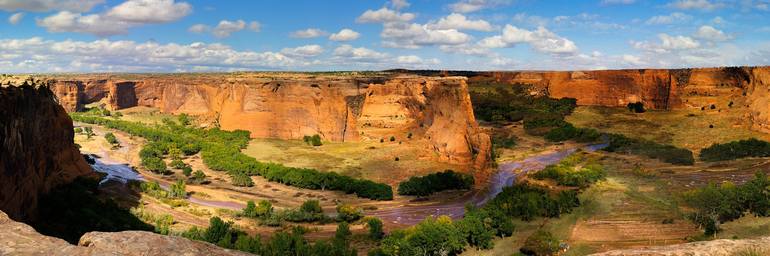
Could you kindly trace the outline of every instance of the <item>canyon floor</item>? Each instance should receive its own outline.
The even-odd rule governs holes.
[[[513,236],[496,240],[492,250],[468,250],[463,255],[509,255],[518,248],[531,233],[539,229],[548,230],[570,246],[565,255],[580,255],[611,250],[683,243],[702,238],[702,232],[686,218],[681,193],[711,182],[732,181],[739,184],[751,178],[756,171],[769,171],[770,160],[756,158],[721,162],[714,164],[699,162],[692,166],[677,166],[636,156],[594,151],[608,171],[607,178],[584,191],[580,197],[582,204],[572,212],[557,218],[538,218],[532,221],[516,221],[516,231]],[[191,196],[186,205],[171,206],[144,194],[140,200],[143,210],[157,214],[171,214],[175,221],[173,229],[184,230],[192,226],[206,227],[209,217],[217,216],[230,221],[249,233],[267,236],[282,228],[260,226],[257,222],[237,215],[247,201],[269,200],[278,208],[296,207],[308,199],[319,199],[326,213],[333,213],[336,204],[345,203],[366,209],[366,214],[384,217],[387,230],[404,227],[415,223],[399,223],[399,219],[389,219],[397,209],[413,209],[427,217],[434,208],[456,204],[476,191],[449,191],[419,200],[412,197],[398,196],[392,201],[370,201],[339,192],[300,189],[271,182],[259,177],[253,177],[255,185],[249,188],[231,186],[228,175],[208,169],[202,162],[198,154],[184,159],[194,170],[202,170],[211,182],[203,185],[187,185]],[[417,148],[409,141],[391,141],[335,142],[314,148],[299,140],[253,139],[243,152],[260,160],[278,162],[289,166],[315,168],[396,185],[402,178],[457,167],[447,164],[420,159],[425,149]],[[624,109],[580,107],[566,119],[578,126],[592,127],[607,131],[632,133],[650,139],[694,149],[715,143],[753,137],[768,138],[765,134],[753,132],[745,127],[730,125],[732,121],[720,112],[703,113],[699,110],[662,112],[652,111],[641,114],[633,114]],[[139,166],[138,152],[145,140],[116,131],[93,125],[96,136],[77,135],[75,142],[80,145],[83,153],[98,155],[104,161]],[[497,166],[540,155],[583,147],[575,143],[551,143],[540,137],[526,134],[519,122],[505,126],[482,124],[482,128],[491,132],[503,132],[517,136],[517,146],[497,152]],[[750,216],[724,224],[717,238],[751,238],[770,235],[770,219]],[[160,114],[150,109],[122,109],[123,120],[156,123],[172,115]],[[351,226],[355,235],[353,246],[363,253],[377,245],[365,237],[365,225],[358,223]],[[331,237],[337,224],[299,224],[310,229],[309,239]],[[182,176],[178,169],[171,175],[158,175],[136,167],[143,178],[167,186]],[[107,132],[114,132],[122,146],[114,150],[101,136]],[[519,176],[521,181],[531,180],[527,174]]]

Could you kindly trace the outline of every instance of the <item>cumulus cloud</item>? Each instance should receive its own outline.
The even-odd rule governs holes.
[[[620,24],[603,22],[599,20],[600,16],[596,14],[582,13],[572,16],[557,16],[553,18],[554,25],[563,26],[567,26],[584,28],[588,28],[594,30],[602,30],[621,29],[625,29],[626,27]]]
[[[107,12],[106,16],[123,21],[137,23],[164,23],[178,20],[186,16],[192,12],[192,6],[185,2],[176,2],[173,0],[128,0],[114,7]]]
[[[198,33],[196,34],[207,33],[211,29],[210,27],[204,24],[195,24],[188,28],[188,31],[192,33]]]
[[[222,38],[229,37],[233,33],[243,30],[247,28],[247,23],[242,20],[231,21],[227,20],[221,20],[216,27],[212,28],[212,34],[216,37]],[[248,29],[255,32],[259,32],[261,28],[261,24],[255,21],[251,21],[253,22],[248,23]]]
[[[390,2],[392,7],[397,10],[411,6],[410,5],[410,3],[406,0],[391,0]]]
[[[95,5],[103,4],[106,0],[0,0],[0,10],[11,12],[20,10],[34,12],[64,11],[79,12],[86,12],[91,10]]]
[[[401,13],[384,7],[377,10],[367,10],[360,16],[356,20],[356,22],[361,23],[376,23],[399,22],[406,22],[410,21],[415,18],[416,15],[411,13]]]
[[[318,56],[324,52],[324,49],[319,45],[309,45],[301,46],[294,48],[286,48],[282,49],[281,53],[289,56],[302,58]]]
[[[640,66],[646,64],[644,61],[642,61],[640,57],[628,54],[624,54],[622,57],[623,62],[636,66]]]
[[[510,4],[511,0],[460,0],[460,1],[449,5],[449,8],[454,12],[462,13],[466,13],[475,12],[483,9]]]
[[[388,58],[388,54],[379,52],[363,47],[356,48],[351,45],[345,44],[338,47],[333,51],[333,55],[337,57],[343,57],[348,58],[354,60],[364,60],[375,61],[381,59]]]
[[[724,32],[711,26],[705,25],[700,27],[694,35],[694,37],[704,40],[715,42],[719,42],[726,41],[732,39],[732,37],[724,33]]]
[[[675,12],[668,15],[664,15],[654,16],[647,20],[645,23],[649,25],[664,25],[689,21],[692,19],[692,16],[679,12]]]
[[[466,43],[471,40],[470,36],[455,29],[431,29],[428,25],[424,25],[413,23],[387,23],[383,25],[383,30],[380,35],[385,40],[383,43],[386,47],[401,48],[418,48],[422,46],[433,45],[454,45]]]
[[[127,33],[129,28],[147,24],[160,23],[165,23],[177,20],[191,13],[193,8],[187,3],[170,0],[128,0],[102,13],[96,14],[83,14],[64,10],[40,20],[36,21],[38,25],[44,27],[50,32],[72,32],[93,34],[99,36],[108,36]]]
[[[10,17],[9,15],[8,21],[10,24],[15,25],[19,23],[21,21],[25,14],[21,12],[13,14]]]
[[[446,29],[467,30],[490,31],[493,29],[490,23],[486,21],[481,19],[475,20],[471,20],[467,19],[464,15],[457,13],[453,13],[434,22],[430,23],[427,25],[432,29]]]
[[[724,4],[720,3],[714,3],[708,0],[677,0],[670,3],[666,5],[671,8],[686,10],[704,10],[709,11],[721,8],[725,6]]]
[[[539,27],[533,31],[520,28],[510,25],[506,25],[501,35],[486,38],[481,40],[479,44],[484,47],[493,48],[511,47],[517,44],[523,43],[528,44],[535,50],[541,52],[555,54],[575,54],[578,50],[577,46],[570,40],[560,36],[550,31],[544,27]]]
[[[291,37],[296,38],[315,38],[317,37],[324,36],[329,33],[325,31],[315,28],[310,28],[303,30],[295,31],[290,34]]]
[[[329,40],[336,41],[350,41],[358,39],[360,37],[360,33],[357,32],[347,28],[341,30],[340,31],[329,36]]]
[[[202,43],[180,44],[173,43],[161,44],[153,42],[113,41],[105,39],[93,41],[77,41],[71,40],[59,41],[45,40],[38,37],[26,39],[6,39],[0,40],[0,55],[17,57],[6,59],[11,65],[0,68],[4,72],[153,72],[209,70],[224,71],[251,69],[285,69],[291,67],[302,67],[310,63],[287,56],[283,53],[269,52],[238,51],[224,44],[208,44]]]
[[[658,34],[659,43],[653,43],[646,41],[639,42],[631,41],[631,44],[634,48],[651,52],[660,53],[665,53],[674,50],[682,50],[693,49],[697,48],[701,46],[699,42],[691,37],[679,35],[680,36],[672,36],[665,33]]]

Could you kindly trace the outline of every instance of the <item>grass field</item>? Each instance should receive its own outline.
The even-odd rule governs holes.
[[[388,141],[382,142],[325,142],[322,146],[316,147],[310,146],[300,140],[254,139],[243,152],[261,161],[281,163],[288,166],[297,167],[313,168],[323,171],[332,171],[358,178],[364,178],[394,184],[410,176],[419,175],[451,169],[464,172],[464,167],[434,161],[432,153],[420,147],[418,143],[413,141],[393,142]]]
[[[712,110],[688,109],[665,111],[651,111],[635,114],[624,108],[615,108],[588,106],[580,106],[565,120],[577,126],[593,128],[606,132],[619,133],[631,137],[643,138],[666,144],[671,144],[675,146],[689,149],[696,152],[715,143],[720,143],[749,138],[770,139],[770,135],[750,130],[750,124],[740,115],[744,113],[736,109],[722,109]]]

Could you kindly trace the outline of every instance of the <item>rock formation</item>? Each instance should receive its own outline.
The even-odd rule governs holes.
[[[2,76],[0,80],[0,128],[0,210],[4,211],[16,220],[26,220],[34,217],[34,210],[37,205],[38,195],[49,191],[56,186],[68,183],[79,176],[93,173],[73,142],[74,135],[72,121],[61,106],[56,102],[47,82],[26,78],[6,77]],[[59,87],[59,92],[69,96],[73,95],[68,86]]]
[[[306,135],[320,134],[324,140],[339,141],[377,140],[393,136],[401,138],[412,132],[415,139],[426,139],[426,147],[436,152],[441,161],[484,169],[489,157],[490,140],[488,136],[480,131],[474,117],[465,79],[461,77],[438,78],[434,77],[375,75],[329,75],[265,73],[234,74],[135,75],[130,77],[109,77],[90,76],[53,78],[57,94],[69,111],[79,110],[85,104],[99,101],[113,109],[143,106],[156,108],[165,113],[184,113],[198,116],[226,130],[249,130],[254,138],[299,139]]]
[[[11,220],[4,212],[0,211],[0,255],[51,255],[74,256],[97,255],[134,255],[138,256],[165,255],[214,255],[218,256],[233,255],[251,255],[245,253],[224,249],[208,243],[189,240],[181,237],[167,236],[141,231],[129,231],[108,233],[102,232],[94,232],[86,233],[80,240],[78,245],[72,245],[61,239],[42,235],[38,233],[28,225]]]
[[[712,104],[734,101],[744,103],[749,110],[747,120],[758,130],[770,133],[770,71],[770,67],[727,67],[722,68],[673,69],[669,70],[650,69],[646,70],[561,71],[553,72],[544,71],[520,72],[495,72],[470,74],[471,80],[493,79],[493,81],[514,84],[519,83],[533,85],[532,93],[547,94],[554,98],[568,97],[577,99],[578,105],[588,105],[624,107],[629,103],[642,102],[647,109],[675,109],[708,107]]]

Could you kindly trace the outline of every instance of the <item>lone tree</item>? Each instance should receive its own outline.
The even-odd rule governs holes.
[[[84,130],[86,137],[87,135],[87,139],[91,139],[95,134],[92,129],[92,127],[86,126],[85,128],[84,126]]]
[[[104,135],[105,140],[113,146],[113,148],[117,148],[120,147],[120,142],[119,142],[114,134],[110,132],[109,132]]]

